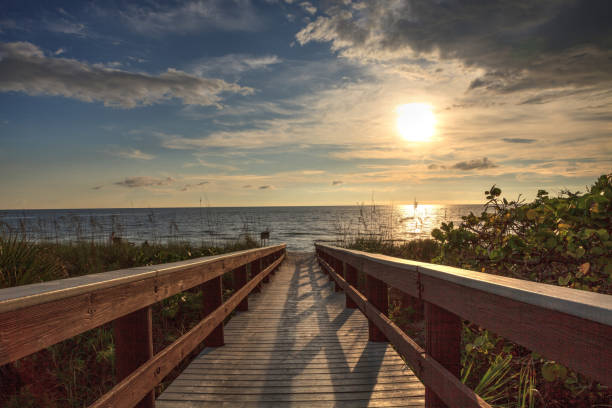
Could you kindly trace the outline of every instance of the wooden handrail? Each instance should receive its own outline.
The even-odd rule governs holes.
[[[131,407],[141,402],[139,406],[152,406],[152,390],[177,364],[214,331],[219,329],[222,343],[222,321],[241,303],[243,311],[248,308],[247,295],[276,268],[285,257],[286,244],[279,245],[172,263],[114,271],[0,290],[0,365],[14,361],[47,347],[109,322],[114,322],[115,338],[117,354],[130,356],[130,347],[140,349],[134,353],[133,361],[117,361],[119,384],[93,406]],[[233,270],[242,277],[233,296],[222,304],[213,284],[207,297],[216,299],[208,305],[209,313],[200,323],[157,355],[152,356],[152,342],[150,310],[151,305],[182,291],[217,280],[224,274]],[[245,279],[245,267],[251,264],[251,279]]]
[[[468,320],[571,368],[606,385],[612,384],[612,296],[465,270],[442,265],[423,263],[320,244],[314,246],[322,265],[371,321],[394,345],[427,387],[428,401],[433,393],[450,406],[457,405],[457,398],[463,398],[461,406],[488,406],[455,378],[459,374],[448,371],[460,356],[452,356],[453,362],[446,361],[450,356],[443,356],[440,350],[457,349],[461,335],[454,335],[442,340],[439,333],[449,336],[447,326],[444,331],[435,326],[446,324],[456,325],[463,319]],[[344,279],[342,272],[354,269],[425,302],[427,345],[431,350],[423,350],[411,340],[351,284]]]

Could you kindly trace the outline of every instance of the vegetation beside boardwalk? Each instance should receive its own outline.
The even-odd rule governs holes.
[[[558,197],[551,197],[546,191],[539,191],[534,202],[501,199],[501,189],[494,186],[487,191],[482,213],[465,216],[460,224],[444,223],[432,233],[433,239],[416,240],[399,243],[387,235],[389,214],[377,219],[377,210],[363,211],[362,232],[351,237],[344,228],[340,234],[345,247],[421,261],[439,263],[496,274],[608,294],[612,294],[612,175],[603,175],[584,193],[564,192]],[[461,380],[493,405],[503,407],[612,407],[612,397],[609,390],[577,373],[477,326],[464,322]],[[88,405],[114,385],[114,352],[111,325],[105,325],[0,368],[0,407],[79,407]],[[236,243],[224,246],[195,246],[181,242],[133,244],[117,238],[109,242],[33,243],[17,235],[0,236],[0,288],[132,267],[177,261],[255,247],[256,243],[247,237]],[[202,295],[197,289],[170,297],[154,306],[154,347],[157,352],[194,326],[201,318]],[[422,321],[416,319],[420,311],[400,307],[400,296],[391,292],[390,316],[415,339],[422,339]],[[231,278],[228,273],[224,278],[224,288],[231,288]],[[225,298],[231,294],[231,290],[225,290]]]
[[[0,406],[9,408],[34,407],[82,407],[90,404],[115,385],[114,364],[114,344],[111,324],[106,324],[0,368]],[[253,248],[257,246],[255,241],[246,236],[239,241],[223,246],[196,246],[180,242],[145,244],[138,245],[118,239],[107,242],[47,243],[33,243],[19,236],[0,236],[0,288],[133,267],[171,262]],[[156,353],[185,333],[202,319],[202,291],[194,289],[173,296],[153,305],[153,333],[154,349]],[[187,359],[158,387],[158,391],[171,381],[191,360]],[[224,288],[232,288],[231,273],[223,276]],[[224,298],[231,296],[232,289],[225,289]]]
[[[422,261],[444,264],[478,271],[607,294],[612,294],[612,175],[601,175],[585,193],[565,191],[553,198],[544,190],[539,190],[534,201],[528,203],[521,199],[511,200],[501,198],[502,190],[495,185],[485,192],[486,200],[481,215],[471,213],[464,217],[460,224],[444,223],[432,232],[433,239],[411,241],[397,245],[384,239],[379,235],[361,235],[345,241],[347,247],[355,249]],[[559,364],[468,322],[464,322],[462,341],[462,365],[461,380],[493,406],[507,407],[612,407],[612,395],[609,389]],[[399,310],[397,298],[390,296],[390,316],[417,340],[423,336],[416,331],[423,326],[414,316],[419,314],[410,309]]]

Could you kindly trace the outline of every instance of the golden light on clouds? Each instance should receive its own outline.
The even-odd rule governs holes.
[[[406,141],[419,142],[425,142],[431,140],[435,132],[435,115],[433,114],[431,105],[423,103],[412,103],[396,106],[397,120],[397,128],[399,133]]]

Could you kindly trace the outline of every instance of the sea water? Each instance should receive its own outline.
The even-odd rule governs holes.
[[[108,241],[114,237],[137,243],[148,242],[187,241],[197,245],[219,245],[249,235],[258,241],[263,231],[270,231],[268,244],[286,243],[290,251],[312,251],[314,241],[336,243],[359,236],[365,236],[394,241],[403,241],[418,238],[430,238],[432,230],[440,226],[442,222],[460,222],[461,217],[471,212],[480,213],[483,209],[482,205],[445,205],[413,204],[391,206],[381,205],[344,206],[240,207],[150,208],[22,210],[0,210],[0,230],[4,233],[21,234],[32,240],[63,241]]]

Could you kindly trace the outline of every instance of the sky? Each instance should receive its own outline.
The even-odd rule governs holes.
[[[609,0],[432,0],[310,1],[290,0],[108,1],[3,1],[0,5],[0,209],[138,207],[237,206],[386,204],[422,203],[483,203],[485,190],[496,183],[506,198],[533,197],[538,189],[583,191],[600,175],[612,172],[612,4]],[[412,137],[405,124],[429,127],[427,137]],[[422,107],[427,115],[402,116],[406,106]]]

